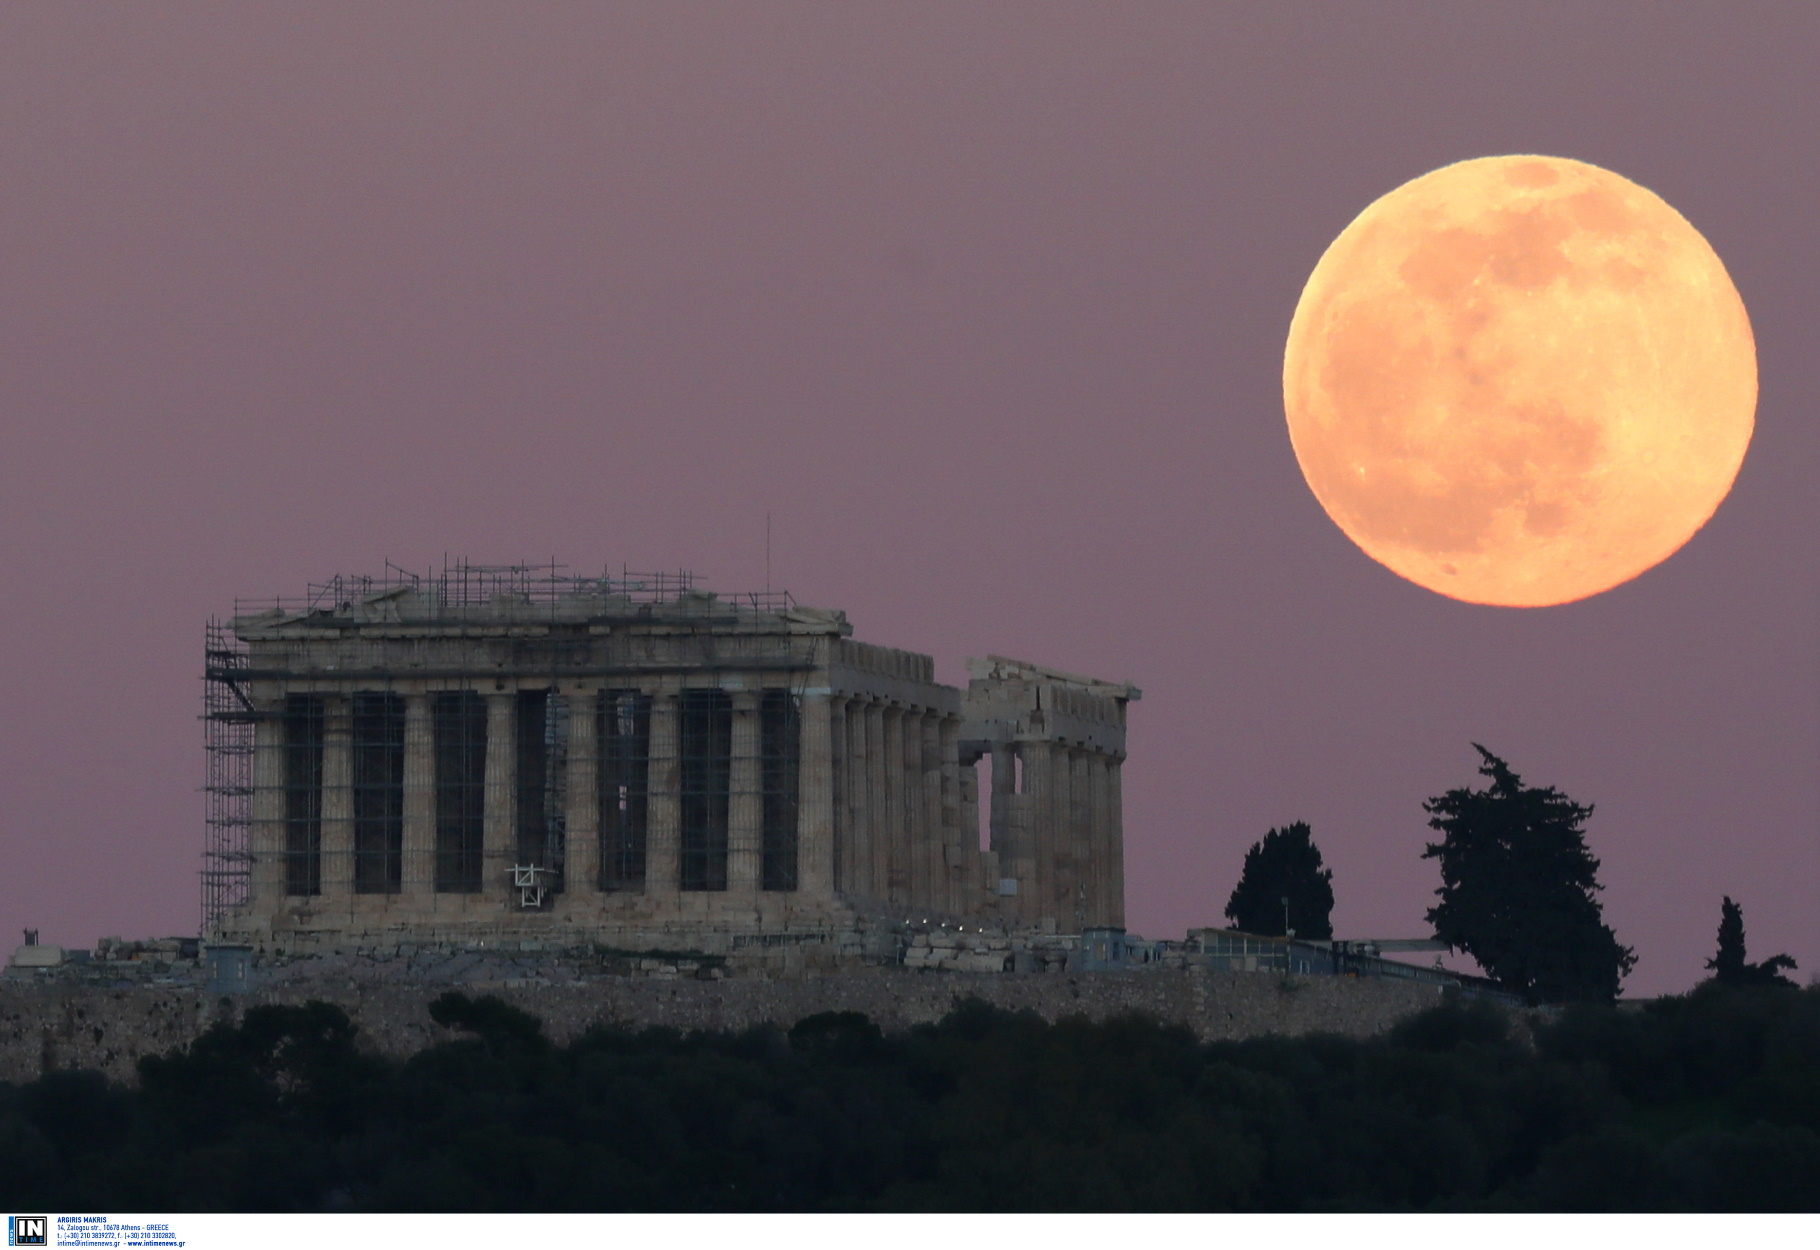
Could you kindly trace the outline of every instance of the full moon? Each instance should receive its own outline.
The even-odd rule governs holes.
[[[1537,607],[1579,600],[1631,580],[1677,551],[1712,515],[1731,487],[1753,432],[1757,385],[1754,343],[1743,303],[1714,250],[1691,224],[1652,191],[1596,166],[1549,156],[1505,156],[1463,161],[1412,180],[1369,205],[1326,250],[1308,280],[1292,319],[1284,361],[1284,398],[1291,441],[1304,476],[1329,517],[1367,554],[1404,578],[1448,597],[1490,605]]]

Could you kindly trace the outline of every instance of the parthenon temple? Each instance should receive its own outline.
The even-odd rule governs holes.
[[[721,597],[698,588],[687,574],[575,576],[562,567],[452,565],[437,574],[331,580],[301,599],[243,603],[209,630],[205,714],[210,773],[203,907],[208,936],[281,954],[399,942],[537,943],[720,952],[785,945],[863,959],[905,921],[1060,934],[1124,926],[1121,767],[1127,705],[1139,690],[1000,657],[969,660],[966,689],[936,683],[930,656],[855,641],[843,612],[802,607],[780,592]]]

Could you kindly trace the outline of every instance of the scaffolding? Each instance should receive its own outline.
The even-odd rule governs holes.
[[[386,561],[381,575],[337,576],[308,584],[305,595],[235,598],[235,617],[275,612],[287,616],[343,613],[358,605],[410,590],[433,604],[438,614],[486,609],[503,600],[552,610],[582,597],[611,597],[637,603],[668,603],[698,591],[696,575],[687,570],[640,572],[605,569],[598,575],[577,574],[561,563],[486,565],[445,557],[441,569],[421,574]],[[714,596],[722,602],[754,612],[786,611],[796,603],[787,590],[766,590]]]
[[[229,910],[245,905],[249,901],[252,869],[251,834],[256,713],[237,674],[248,667],[248,650],[224,621],[211,617],[205,632],[206,668],[203,717],[206,759],[204,864],[201,873],[201,932],[206,936]]]

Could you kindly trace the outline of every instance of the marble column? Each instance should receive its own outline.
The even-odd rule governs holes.
[[[1076,905],[1072,893],[1073,862],[1072,749],[1059,742],[1052,745],[1050,844],[1048,858],[1047,894],[1051,914],[1060,932],[1072,931]]]
[[[890,772],[887,763],[885,720],[887,711],[882,704],[873,701],[866,710],[867,763],[867,796],[868,832],[866,851],[868,877],[863,883],[864,896],[881,907],[888,897],[890,805],[887,794]]]
[[[996,889],[995,858],[989,865],[990,836],[984,849],[980,846],[981,806],[979,761],[975,759],[974,764],[961,766],[959,775],[961,819],[964,842],[971,852],[966,861],[965,877],[961,884],[963,903],[955,909],[958,915],[969,915],[984,904],[987,896]],[[991,797],[989,792],[986,797],[986,818],[989,822]]]
[[[1070,869],[1067,885],[1070,928],[1077,933],[1087,925],[1093,910],[1090,881],[1093,856],[1093,777],[1096,770],[1094,753],[1085,749],[1070,751]]]
[[[830,694],[827,699],[827,730],[830,742],[828,881],[825,892],[831,894],[844,889],[846,861],[849,855],[850,821],[848,789],[850,760],[847,736],[847,699]],[[799,888],[808,889],[808,867],[806,861],[799,859]],[[804,717],[805,762],[810,732],[808,723],[809,709],[805,698]],[[806,763],[802,778],[804,804],[811,773]],[[804,841],[809,835],[807,828],[799,829],[799,856],[804,854]]]
[[[673,688],[653,695],[650,719],[649,791],[647,825],[647,862],[645,894],[670,899],[669,905],[675,908],[680,888],[680,783],[679,696]]]
[[[351,906],[353,879],[353,822],[351,701],[345,696],[328,696],[325,701],[321,820],[321,891],[323,896],[344,900]]]
[[[1082,857],[1079,869],[1084,927],[1098,926],[1101,912],[1099,865],[1101,858],[1101,833],[1100,816],[1103,805],[1103,780],[1104,772],[1101,753],[1093,748],[1082,752],[1083,776],[1083,822],[1078,839]]]
[[[1017,747],[1007,743],[994,743],[991,748],[991,771],[988,816],[991,851],[995,853],[999,880],[986,881],[987,891],[997,894],[1004,878],[1015,878],[1020,870],[1019,818],[1013,807],[1021,797],[1017,792]],[[1018,912],[1018,901],[1012,900],[1003,905],[1012,915]],[[1017,887],[1020,892],[1029,888],[1031,883],[1021,881]]]
[[[754,906],[761,876],[762,836],[762,771],[760,753],[759,695],[748,690],[730,693],[732,708],[727,877],[727,891]]]
[[[270,915],[285,904],[285,766],[283,704],[282,698],[257,702],[253,727],[251,823],[248,833],[248,852],[251,858],[250,902],[255,915]]]
[[[943,776],[939,719],[933,711],[925,710],[917,719],[920,734],[919,769],[916,780],[919,786],[918,850],[916,860],[918,871],[914,887],[916,907],[921,911],[939,911],[944,904],[946,828],[944,821],[942,784]]]
[[[907,709],[891,705],[883,711],[886,802],[884,849],[885,872],[881,881],[880,899],[889,903],[891,910],[898,911],[906,904],[909,891],[909,865],[908,860],[910,811],[906,799],[907,771],[905,753]]]
[[[939,720],[937,728],[938,749],[940,753],[940,819],[941,841],[940,877],[936,889],[939,908],[946,914],[958,914],[963,906],[960,893],[961,869],[972,858],[966,854],[969,843],[962,820],[963,807],[958,754],[958,719],[944,714]],[[977,829],[971,837],[972,846],[977,847]]]
[[[927,905],[928,866],[927,862],[928,828],[924,770],[924,711],[907,707],[902,714],[903,814],[902,858],[900,872],[901,903],[908,916],[911,911],[919,918]]]
[[[433,739],[429,695],[420,692],[405,694],[404,756],[403,766],[402,893],[407,896],[424,896],[426,906],[432,905],[435,897],[435,804]]]
[[[1110,851],[1109,836],[1109,793],[1111,760],[1104,752],[1096,752],[1091,756],[1092,770],[1090,861],[1088,878],[1091,903],[1091,923],[1096,926],[1106,926],[1111,911],[1110,880],[1108,865]]]
[[[830,898],[833,894],[835,841],[835,750],[841,739],[833,733],[833,703],[827,689],[806,690],[802,698],[798,815],[797,884],[800,895],[820,901]]]
[[[1019,743],[1023,758],[1024,801],[1022,805],[1027,833],[1021,850],[1019,875],[1029,880],[1020,882],[1020,906],[1017,912],[1025,922],[1034,924],[1055,916],[1055,901],[1053,895],[1053,862],[1055,839],[1055,748],[1047,741],[1025,741]]]
[[[848,822],[842,894],[852,899],[870,897],[872,816],[871,805],[870,705],[864,698],[850,701],[846,719],[848,744]]]
[[[1106,834],[1109,908],[1106,921],[1108,925],[1122,928],[1125,924],[1125,882],[1124,877],[1122,809],[1122,756],[1112,756],[1109,762],[1108,777],[1108,825]]]
[[[512,889],[511,869],[517,864],[515,783],[516,779],[515,692],[493,692],[486,695],[487,719],[483,801],[482,895],[497,899],[508,895],[515,906],[516,894]]]
[[[598,693],[592,690],[573,689],[569,694],[568,750],[566,768],[565,842],[566,846],[564,888],[566,894],[589,896],[598,893],[600,884],[600,820],[598,722]]]

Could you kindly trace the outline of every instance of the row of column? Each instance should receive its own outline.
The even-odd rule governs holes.
[[[851,697],[834,699],[829,716],[833,748],[833,798],[836,826],[836,887],[841,895],[900,913],[923,912],[965,916],[979,911],[981,885],[977,833],[964,822],[963,789],[957,750],[959,717],[934,710],[897,705],[880,699]]]
[[[1118,755],[1042,740],[1027,739],[993,745],[990,831],[1002,881],[1003,909],[1025,923],[1036,924],[1051,920],[1064,931],[1123,924],[1124,906],[1121,759]]]
[[[989,824],[996,871],[979,851],[976,770],[960,763],[957,747],[960,719],[937,711],[897,705],[879,698],[835,698],[829,716],[834,747],[835,885],[841,895],[900,913],[930,912],[965,918],[989,913],[1030,926],[1051,922],[1063,932],[1124,923],[1121,756],[1034,738],[994,746]]]
[[[680,894],[681,770],[679,731],[680,682],[650,692],[643,893]],[[486,692],[480,894],[515,899],[509,869],[522,862],[518,843],[515,711],[517,691]],[[799,892],[827,898],[833,890],[830,715],[826,690],[810,690],[801,695],[795,886]],[[438,877],[438,794],[430,691],[403,692],[402,894],[434,894]],[[601,879],[601,800],[595,690],[559,690],[570,701],[565,786],[565,889],[571,893],[596,891]],[[325,898],[354,892],[354,755],[350,696],[325,694],[320,781],[318,890]],[[759,735],[761,691],[731,690],[732,742],[728,790],[726,893],[757,894],[761,878],[763,803]],[[253,793],[254,907],[275,910],[286,896],[286,779],[283,698],[268,701],[255,728]]]

